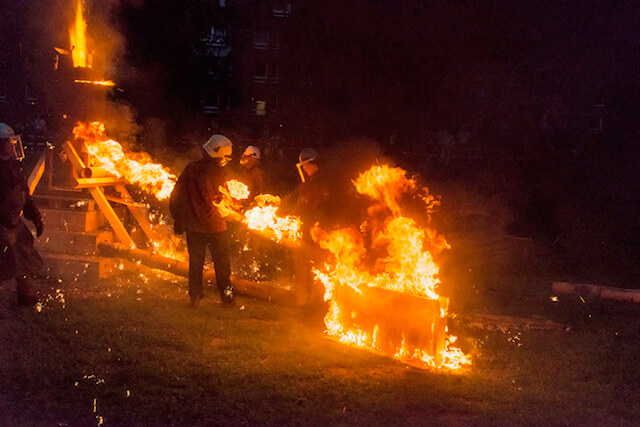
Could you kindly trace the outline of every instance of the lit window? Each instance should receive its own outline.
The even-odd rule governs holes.
[[[266,108],[267,108],[265,100],[256,100],[254,106],[254,114],[257,116],[265,116],[266,114]]]

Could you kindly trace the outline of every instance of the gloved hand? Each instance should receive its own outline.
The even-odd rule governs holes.
[[[179,222],[176,221],[174,224],[174,233],[177,234],[182,234],[184,231]]]
[[[42,219],[38,221],[35,221],[34,224],[36,228],[36,236],[38,237],[42,235],[44,227]]]

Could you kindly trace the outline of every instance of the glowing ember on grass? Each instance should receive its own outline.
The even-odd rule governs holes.
[[[455,337],[446,337],[445,319],[448,301],[437,294],[439,269],[432,256],[449,247],[444,238],[431,229],[420,227],[414,219],[403,216],[400,199],[407,194],[418,196],[425,204],[427,217],[438,201],[428,193],[428,189],[419,187],[413,179],[407,178],[404,170],[383,165],[374,166],[362,174],[353,182],[358,192],[370,196],[375,202],[368,210],[369,218],[359,230],[349,228],[327,232],[315,226],[311,234],[322,248],[329,250],[333,256],[321,269],[315,269],[316,277],[325,285],[325,300],[330,300],[330,308],[324,319],[328,334],[344,343],[385,353],[411,363],[417,362],[430,367],[459,369],[470,363],[470,358],[454,346]]]
[[[125,153],[120,143],[108,138],[105,134],[105,128],[103,123],[99,122],[84,123],[79,121],[73,129],[74,138],[84,141],[88,152],[93,158],[94,166],[100,166],[115,176],[124,178],[127,182],[138,185],[145,191],[153,195],[160,201],[168,198],[175,185],[177,177],[160,164],[152,162],[150,155],[144,152],[132,153]]]

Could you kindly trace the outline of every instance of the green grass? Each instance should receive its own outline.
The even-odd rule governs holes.
[[[553,318],[574,325],[569,332],[460,330],[462,345],[474,355],[474,365],[466,375],[423,371],[368,352],[347,347],[325,338],[319,329],[298,321],[290,308],[241,297],[237,309],[226,309],[208,297],[197,312],[187,308],[186,284],[151,275],[146,283],[136,275],[119,277],[97,284],[61,285],[67,304],[50,301],[41,312],[13,309],[13,289],[5,282],[0,291],[0,386],[0,424],[52,424],[85,425],[96,424],[100,415],[107,424],[302,424],[306,425],[343,424],[377,425],[394,424],[631,424],[637,422],[640,406],[636,398],[640,389],[638,311],[632,307],[606,306],[561,299]]]

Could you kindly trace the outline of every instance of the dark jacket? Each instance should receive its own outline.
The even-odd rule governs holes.
[[[20,218],[21,214],[27,219],[39,225],[42,221],[41,215],[29,193],[27,182],[21,163],[16,160],[0,160],[0,280],[5,280],[35,272],[41,268],[43,263],[41,258],[33,246],[34,238]]]
[[[221,195],[218,188],[226,182],[226,174],[217,161],[208,157],[202,159],[188,164],[180,176],[170,197],[170,210],[176,224],[177,231],[192,231],[206,233],[218,233],[226,230],[226,223],[213,203],[220,201]]]
[[[11,229],[15,228],[19,225],[21,213],[27,219],[35,223],[41,222],[41,216],[33,200],[30,196],[27,184],[27,180],[21,163],[16,160],[0,160],[0,225]]]
[[[302,220],[305,233],[317,222],[323,223],[329,215],[328,208],[330,193],[329,186],[322,171],[318,171],[304,182],[299,185],[295,190],[284,198],[282,204],[282,209],[284,213],[299,216]]]
[[[267,193],[269,190],[268,179],[264,171],[257,165],[256,165],[249,169],[241,168],[238,173],[239,180],[248,186],[251,198],[255,197],[257,195]]]

